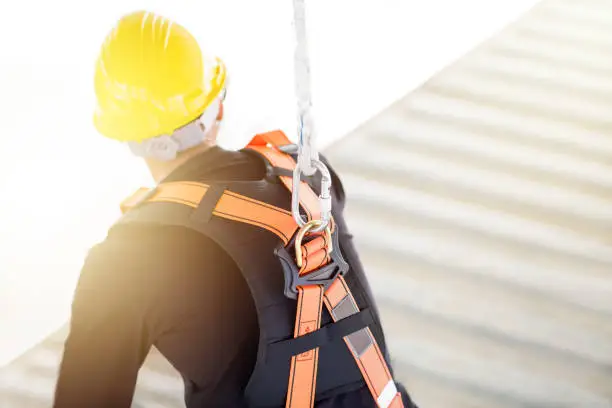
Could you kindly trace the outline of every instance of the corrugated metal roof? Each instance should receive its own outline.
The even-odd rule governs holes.
[[[527,15],[331,147],[326,153],[342,176],[350,199],[347,211],[351,227],[379,301],[399,378],[405,381],[422,407],[612,407],[612,178],[612,122],[610,118],[612,98],[612,0],[551,0],[542,2]],[[49,406],[65,328],[0,372],[0,406],[4,408]],[[181,407],[182,388],[179,378],[155,351],[142,369],[134,407]]]

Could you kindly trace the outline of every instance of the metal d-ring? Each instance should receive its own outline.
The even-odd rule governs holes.
[[[323,221],[319,220],[311,220],[304,225],[298,232],[296,236],[295,243],[296,264],[300,269],[302,266],[302,259],[303,255],[302,250],[302,242],[307,233],[313,229],[319,227],[323,225]],[[332,252],[333,249],[332,242],[331,230],[328,224],[324,230],[326,235],[327,241],[327,250],[328,254]]]

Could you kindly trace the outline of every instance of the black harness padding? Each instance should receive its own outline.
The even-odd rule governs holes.
[[[364,309],[343,319],[333,323],[328,324],[313,332],[298,337],[280,341],[270,344],[268,348],[269,354],[283,356],[290,359],[293,355],[298,355],[315,348],[324,346],[336,339],[344,337],[372,324],[375,321],[370,309]]]
[[[364,327],[369,326],[389,366],[389,360],[377,310],[350,235],[346,231],[346,224],[340,209],[341,205],[334,199],[333,206],[338,246],[333,250],[342,253],[350,268],[345,278],[361,312],[334,323],[328,311],[323,308],[321,329],[294,340],[294,329],[296,314],[296,301],[284,295],[285,280],[281,263],[275,253],[284,247],[278,236],[260,227],[214,216],[213,211],[222,194],[226,190],[290,211],[291,207],[291,197],[284,185],[268,177],[264,180],[212,184],[196,209],[178,203],[158,202],[146,202],[127,212],[115,225],[144,224],[179,226],[200,232],[217,242],[232,258],[239,268],[248,284],[256,306],[260,333],[257,360],[245,392],[245,397],[251,407],[284,407],[288,386],[291,356],[315,347],[320,347],[315,401],[366,387],[360,371],[345,342],[343,337]],[[310,185],[318,195],[320,189],[320,183],[316,182]],[[274,175],[290,176],[286,171],[275,169]]]

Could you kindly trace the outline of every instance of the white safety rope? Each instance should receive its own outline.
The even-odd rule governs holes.
[[[312,104],[310,81],[310,68],[308,54],[305,14],[305,0],[293,0],[294,18],[294,26],[296,38],[296,45],[294,57],[295,81],[295,87],[298,109],[298,162],[293,175],[292,214],[300,227],[304,227],[306,223],[299,211],[299,189],[302,173],[308,176],[314,175],[317,170],[321,173],[321,194],[319,198],[321,209],[321,220],[314,220],[318,226],[310,231],[315,232],[323,231],[328,225],[331,218],[331,175],[324,163],[320,161],[315,142],[315,128],[311,110]]]
[[[296,44],[294,57],[295,81],[295,88],[298,110],[298,122],[300,155],[299,162],[302,171],[305,175],[310,176],[314,174],[316,170],[310,161],[318,160],[318,152],[313,148],[315,143],[314,126],[314,122],[311,109],[312,103],[310,79],[310,65],[309,60],[305,16],[305,0],[294,0],[294,25],[296,40]]]

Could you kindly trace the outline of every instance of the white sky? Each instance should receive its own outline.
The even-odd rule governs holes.
[[[228,65],[230,80],[226,110],[226,123],[220,140],[223,147],[238,148],[255,132],[279,127],[292,135],[294,128],[292,8],[290,0],[173,0],[113,0],[91,2],[71,0],[3,2],[0,6],[3,22],[0,26],[0,112],[3,156],[0,169],[0,365],[19,354],[59,326],[69,317],[71,295],[86,249],[104,237],[107,228],[118,215],[118,202],[140,185],[150,183],[143,166],[119,145],[96,134],[91,123],[93,63],[105,34],[121,14],[141,8],[162,13],[186,26],[200,40],[203,50],[219,55]],[[316,126],[320,147],[324,147],[402,96],[535,4],[534,0],[306,0]]]

